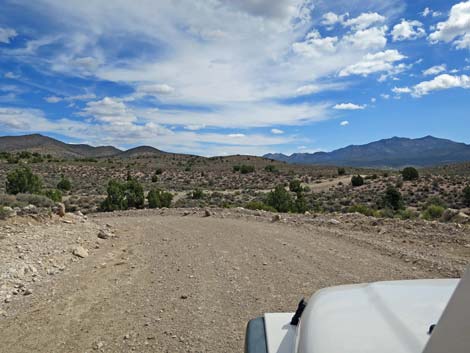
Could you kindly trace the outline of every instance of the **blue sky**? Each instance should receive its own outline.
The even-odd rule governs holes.
[[[328,150],[394,136],[415,137],[433,135],[470,143],[468,110],[470,106],[470,1],[338,0],[204,0],[114,1],[0,0],[0,135],[18,135],[28,133],[42,133],[68,142],[125,147],[149,145],[168,151],[212,155],[310,152]]]

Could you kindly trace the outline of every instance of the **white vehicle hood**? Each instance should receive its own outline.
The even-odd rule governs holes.
[[[333,287],[319,291],[311,298],[302,316],[297,338],[297,353],[421,353],[430,337],[428,333],[430,326],[437,323],[450,298],[458,283],[458,280],[448,279],[446,280],[423,280],[380,282],[369,284]]]

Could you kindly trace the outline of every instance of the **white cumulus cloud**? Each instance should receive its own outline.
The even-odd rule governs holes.
[[[420,21],[408,21],[403,19],[400,23],[395,25],[392,30],[391,34],[394,41],[413,40],[422,37],[426,35],[423,25]]]
[[[464,75],[459,76],[455,76],[447,74],[442,74],[429,81],[424,81],[414,86],[412,94],[418,97],[426,95],[433,91],[450,89],[451,88],[459,88],[470,89],[470,76]]]
[[[279,129],[273,128],[272,130],[271,128],[271,133],[274,134],[278,135],[280,134],[284,134],[284,131]]]
[[[440,22],[436,25],[436,30],[429,35],[429,39],[433,42],[440,42],[438,41],[450,42],[454,41],[455,46],[460,49],[468,48],[469,40],[467,36],[470,32],[470,1],[467,1],[456,4],[452,7],[448,18],[446,21]]]
[[[340,124],[340,126],[348,126],[350,124],[349,121],[345,120],[346,121],[341,121]]]
[[[402,60],[407,57],[398,52],[396,49],[379,52],[374,54],[368,54],[364,56],[362,60],[341,70],[339,74],[340,77],[344,77],[352,75],[361,75],[366,76],[374,73],[383,72],[388,72],[392,73],[398,68],[395,63]]]

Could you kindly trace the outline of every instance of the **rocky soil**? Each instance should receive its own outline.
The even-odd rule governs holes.
[[[470,229],[465,225],[373,218],[355,214],[274,215],[270,213],[240,209],[168,209],[153,211],[133,211],[89,216],[68,214],[64,217],[42,215],[14,217],[0,223],[0,352],[242,352],[246,321],[268,311],[293,311],[300,298],[326,286],[394,279],[456,277],[462,273],[470,261]]]

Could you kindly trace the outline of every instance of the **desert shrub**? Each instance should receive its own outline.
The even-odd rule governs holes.
[[[132,179],[124,183],[114,180],[109,181],[107,189],[107,197],[101,204],[101,210],[106,211],[125,210],[131,207],[139,208],[143,208],[145,200],[143,187],[137,180],[130,178]]]
[[[426,208],[426,209],[421,215],[423,219],[428,220],[436,220],[442,217],[443,214],[445,210],[445,208],[441,206],[437,205],[431,205]]]
[[[0,152],[0,160],[8,160],[11,156],[11,154],[7,152]]]
[[[309,208],[306,200],[305,197],[302,192],[297,192],[296,198],[294,202],[293,206],[291,210],[294,212],[299,213],[305,213]]]
[[[401,172],[401,174],[403,178],[403,180],[408,181],[416,180],[419,179],[419,173],[417,169],[413,167],[405,167]]]
[[[246,204],[245,207],[246,209],[255,210],[261,210],[273,212],[276,212],[276,209],[271,206],[267,205],[263,202],[261,201],[257,201],[253,200]]]
[[[353,187],[356,187],[364,185],[364,180],[362,176],[358,175],[351,177],[351,183]]]
[[[40,193],[42,186],[42,182],[39,176],[33,174],[30,168],[26,167],[20,167],[10,172],[7,176],[6,187],[6,192],[10,194],[27,193]]]
[[[110,180],[107,187],[107,196],[105,200],[101,204],[101,208],[103,211],[107,211],[124,210],[128,208],[128,205],[125,193],[126,186],[125,184],[115,180]]]
[[[463,193],[463,201],[466,206],[470,206],[470,186],[466,186],[463,190],[462,195]]]
[[[49,198],[43,195],[33,194],[16,194],[16,199],[19,203],[29,205],[27,204],[31,204],[37,207],[45,208],[50,207],[54,205],[54,202]]]
[[[348,210],[349,213],[355,213],[355,212],[368,216],[373,216],[374,212],[374,210],[365,205],[361,204],[355,204],[357,205],[352,205]]]
[[[373,175],[368,175],[364,178],[367,180],[374,180],[378,179],[378,175],[376,174],[371,174]]]
[[[274,173],[279,171],[278,170],[276,167],[277,166],[272,165],[268,165],[265,167],[265,171],[268,172]]]
[[[44,193],[44,195],[50,199],[55,202],[61,202],[62,200],[62,193],[60,190],[56,189],[49,189],[51,190],[46,190]]]
[[[385,209],[380,210],[376,213],[374,213],[374,216],[378,217],[387,218],[393,218],[395,217],[395,213],[394,210],[390,209],[391,208],[387,208]]]
[[[297,192],[295,193],[302,192],[303,188],[302,190],[301,181],[299,180],[291,180],[289,184],[289,190],[292,192]]]
[[[233,169],[233,172],[239,172],[241,167],[239,166],[241,165],[234,165],[232,169]]]
[[[157,168],[155,171],[155,175],[161,175],[163,173],[163,169],[161,168]]]
[[[148,193],[147,197],[150,209],[151,208],[155,208],[170,207],[173,199],[173,195],[171,193],[158,189],[153,189]]]
[[[23,151],[19,153],[18,154],[18,158],[23,159],[28,159],[32,158],[32,153],[27,151]]]
[[[399,210],[397,213],[397,217],[403,220],[414,219],[418,217],[419,215],[420,214],[416,212],[409,209],[404,209],[406,210]]]
[[[16,197],[14,195],[0,194],[0,206],[16,207],[17,203]]]
[[[279,212],[289,212],[292,207],[292,200],[290,195],[288,191],[286,191],[283,185],[278,185],[275,189],[268,194],[265,203],[269,206],[273,207],[275,209]]]
[[[345,168],[341,168],[343,167],[337,169],[337,174],[340,176],[342,176],[346,174],[346,172]]]
[[[255,167],[251,165],[241,165],[240,168],[240,173],[243,174],[247,174],[255,172]]]
[[[5,210],[3,206],[0,206],[0,220],[4,220],[10,215],[10,211],[6,209]]]
[[[402,194],[394,187],[392,186],[388,186],[382,198],[382,207],[388,209],[394,210],[398,210],[403,209],[404,205]]]
[[[157,174],[154,174],[151,179],[152,183],[154,183],[158,182],[159,179]]]
[[[72,185],[70,180],[64,176],[62,175],[61,179],[57,185],[57,189],[58,189],[65,192],[68,191],[69,191],[72,189]]]
[[[135,179],[131,179],[126,183],[125,194],[127,201],[127,203],[128,207],[133,208],[133,207],[138,208],[142,208],[144,207],[145,199],[143,186],[136,180]]]
[[[202,199],[204,197],[204,193],[203,190],[199,189],[196,189],[192,191],[191,196],[192,199]]]
[[[85,158],[75,158],[75,161],[78,162],[85,162],[94,163],[98,163],[98,160],[94,158],[90,158],[89,157]]]
[[[436,196],[432,196],[427,199],[425,204],[424,209],[428,208],[429,206],[434,205],[442,207],[443,207],[445,210],[448,206],[445,201],[443,201],[440,197]]]

